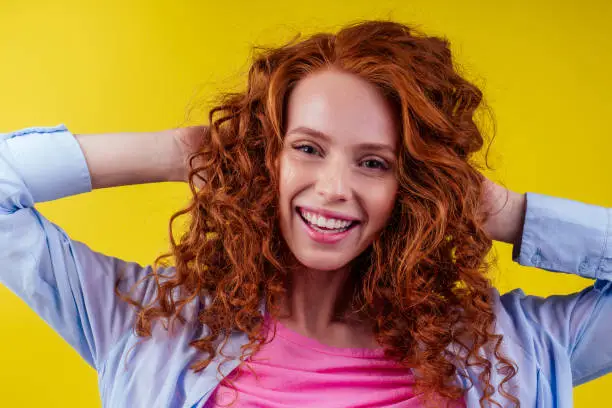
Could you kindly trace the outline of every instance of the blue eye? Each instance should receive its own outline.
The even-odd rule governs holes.
[[[304,145],[299,145],[294,147],[295,149],[303,152],[310,155],[315,154],[319,153],[318,152],[316,148],[312,146],[307,144],[302,144]]]
[[[383,161],[374,159],[367,159],[362,162],[362,165],[367,168],[372,169],[377,169],[384,170],[388,169],[388,166]]]

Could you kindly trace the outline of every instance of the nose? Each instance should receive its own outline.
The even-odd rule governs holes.
[[[350,173],[347,165],[343,161],[338,159],[334,160],[329,159],[326,164],[319,169],[318,177],[315,186],[315,192],[327,202],[344,201],[348,200],[353,192],[350,183]]]

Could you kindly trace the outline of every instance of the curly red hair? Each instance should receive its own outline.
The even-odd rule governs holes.
[[[278,48],[259,49],[248,75],[246,91],[224,95],[221,104],[210,111],[204,147],[191,157],[189,184],[193,197],[189,207],[173,215],[170,224],[171,251],[157,258],[154,265],[171,256],[175,261],[175,272],[162,281],[154,271],[158,293],[153,302],[140,308],[135,326],[138,336],[150,336],[152,322],[157,319],[181,319],[180,312],[186,305],[206,295],[208,301],[198,314],[199,323],[209,327],[210,333],[190,344],[207,356],[192,367],[195,371],[205,369],[217,353],[212,344],[237,329],[250,338],[241,360],[263,345],[261,301],[275,318],[279,299],[287,293],[287,251],[278,226],[278,162],[285,130],[285,109],[289,93],[298,81],[314,71],[332,67],[358,76],[375,86],[394,107],[401,128],[398,173],[399,191],[390,222],[373,244],[353,262],[356,279],[351,307],[361,320],[370,323],[377,342],[386,349],[386,355],[418,373],[416,377],[417,391],[424,393],[424,401],[461,398],[465,390],[452,382],[457,374],[465,376],[463,368],[476,365],[484,395],[479,403],[502,406],[493,398],[496,390],[490,378],[494,363],[478,352],[492,346],[499,371],[505,375],[497,389],[502,396],[519,405],[519,401],[502,386],[516,374],[516,366],[500,353],[502,336],[493,332],[495,320],[491,283],[485,274],[490,266],[485,257],[493,244],[483,229],[485,218],[481,207],[482,179],[473,158],[485,142],[473,118],[482,101],[482,92],[456,72],[447,40],[418,33],[403,24],[384,21],[372,21],[349,25],[335,34],[323,33]],[[190,226],[177,244],[172,235],[173,220],[184,214],[190,215]],[[199,178],[206,180],[201,188],[195,186]]]

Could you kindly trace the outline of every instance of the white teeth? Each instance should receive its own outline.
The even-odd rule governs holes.
[[[303,217],[313,225],[328,229],[345,229],[352,224],[352,221],[343,220],[332,218],[328,218],[302,210],[300,210]]]
[[[313,224],[310,224],[310,227],[315,230],[319,232],[327,234],[332,233],[339,233],[348,230],[348,226],[347,228],[333,229],[324,229],[317,226]]]

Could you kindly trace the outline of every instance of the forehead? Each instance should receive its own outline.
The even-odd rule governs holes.
[[[376,87],[355,75],[335,70],[322,70],[309,75],[298,83],[290,95],[287,108],[287,131],[300,127],[307,127],[328,135],[335,141],[341,143],[383,143],[395,146],[398,138],[396,124],[396,119],[390,106]]]

